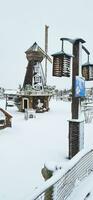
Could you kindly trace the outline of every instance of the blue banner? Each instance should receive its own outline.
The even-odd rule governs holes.
[[[76,76],[75,81],[75,97],[84,97],[85,95],[85,79],[82,77]]]

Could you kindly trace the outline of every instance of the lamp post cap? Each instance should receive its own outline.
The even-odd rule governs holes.
[[[60,38],[60,40],[64,41],[64,40],[69,42],[73,44],[77,42],[86,43],[84,42],[86,41],[81,38],[72,39],[70,38]]]
[[[86,41],[81,38],[77,38],[73,40],[75,44],[77,42],[85,43]]]

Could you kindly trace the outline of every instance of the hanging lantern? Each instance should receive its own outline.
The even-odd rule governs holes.
[[[69,77],[70,77],[70,66],[71,58],[72,56],[67,54],[62,51],[57,53],[56,53],[52,55],[53,57],[53,76],[62,77],[62,76]]]
[[[63,39],[62,42],[62,50],[61,51],[56,53],[52,55],[53,57],[53,76],[62,77],[62,76],[69,77],[70,77],[70,68],[71,58],[72,56],[64,52],[63,47]]]
[[[93,64],[91,64],[88,62],[82,65],[82,76],[86,79],[84,80],[89,81],[93,80]]]

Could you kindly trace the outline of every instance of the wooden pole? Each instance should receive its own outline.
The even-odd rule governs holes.
[[[48,51],[48,30],[49,26],[45,25],[45,51],[46,55]],[[45,57],[45,85],[47,82],[47,57]]]
[[[78,119],[79,117],[79,103],[80,99],[75,97],[75,80],[76,76],[80,76],[81,75],[80,70],[81,72],[81,59],[82,51],[81,53],[82,48],[80,47],[82,47],[82,43],[84,43],[84,40],[81,39],[77,39],[77,41],[76,39],[73,45],[73,56],[74,54],[72,65],[72,119]]]
[[[7,110],[7,93],[6,95],[6,99],[5,106],[5,110]]]
[[[82,47],[82,43],[84,43],[84,40],[80,39],[76,40],[75,40],[73,44],[73,56],[74,54],[72,65],[72,118],[69,122],[69,157],[70,159],[78,153],[84,146],[84,121],[81,121],[80,118],[79,114],[80,104],[80,97],[75,97],[75,80],[76,76],[80,76],[81,74],[81,57],[82,51],[81,53]]]

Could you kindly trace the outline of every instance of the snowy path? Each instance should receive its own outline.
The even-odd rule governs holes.
[[[24,120],[24,114],[17,112],[17,110],[13,108],[8,108],[8,112],[10,109],[13,116],[13,124],[12,128],[7,128],[0,131],[0,189],[0,200],[25,200],[25,197],[29,196],[33,190],[43,182],[43,179],[41,175],[41,170],[45,162],[50,161],[60,162],[69,161],[65,158],[67,157],[68,137],[68,129],[67,125],[68,125],[67,119],[69,119],[70,107],[70,103],[66,103],[57,101],[50,101],[50,111],[46,113],[36,114],[36,118],[27,120],[29,121]]]
[[[12,128],[7,128],[0,131],[0,200],[24,200],[31,195],[32,191],[37,187],[41,185],[44,180],[43,179],[41,174],[41,170],[45,162],[52,161],[61,163],[68,162],[67,158],[68,154],[68,124],[67,120],[69,119],[71,106],[69,102],[56,101],[52,100],[50,102],[50,111],[46,113],[36,114],[36,118],[27,120],[28,121],[24,120],[24,114],[18,112],[16,108],[8,108],[8,112],[9,110],[13,116],[13,124]],[[93,122],[90,124],[85,124],[85,147],[89,147],[93,142]],[[90,180],[90,187],[89,189],[93,188],[92,185],[93,181]],[[71,200],[77,199],[75,200],[81,200],[73,197]],[[78,188],[76,188],[75,193],[76,194]]]

